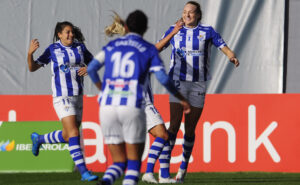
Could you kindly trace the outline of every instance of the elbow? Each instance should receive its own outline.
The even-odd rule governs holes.
[[[168,84],[169,80],[168,78],[164,78],[166,79],[163,79],[159,82],[164,86],[166,86]]]
[[[162,51],[162,47],[159,46],[159,44],[155,44],[155,46],[159,53],[160,52]]]
[[[31,66],[28,67],[30,72],[33,72],[37,70],[35,69]]]
[[[159,53],[164,49],[162,48],[157,47],[157,50]]]
[[[89,64],[87,68],[87,73],[90,74],[92,74],[94,70],[93,69]]]
[[[34,61],[28,60],[28,68],[30,72],[33,72],[37,70],[38,68],[39,70],[40,65],[36,64]]]

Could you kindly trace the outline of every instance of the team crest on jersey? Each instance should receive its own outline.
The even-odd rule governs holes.
[[[196,37],[200,40],[198,41],[203,41],[205,37],[203,36],[205,35],[200,35]]]

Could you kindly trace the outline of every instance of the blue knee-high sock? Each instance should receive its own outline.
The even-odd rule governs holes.
[[[160,166],[161,176],[161,177],[166,178],[170,177],[169,169],[170,167],[171,152],[171,148],[168,140],[167,140],[159,157]]]
[[[156,138],[152,144],[150,148],[148,156],[147,165],[146,173],[153,173],[154,168],[156,161],[160,155],[163,149],[164,145],[166,141],[163,139],[159,137],[156,137]]]
[[[87,170],[84,159],[80,146],[80,140],[79,136],[75,136],[77,137],[73,137],[69,138],[69,150],[72,158],[80,173],[82,174],[87,171]]]
[[[38,140],[38,141],[40,144],[47,143],[51,143],[49,144],[56,143],[65,143],[67,142],[63,139],[62,132],[61,130],[57,130],[43,135],[39,135]]]
[[[181,169],[186,170],[188,165],[191,154],[193,149],[195,138],[195,136],[191,137],[189,137],[185,135],[184,134],[183,150],[182,158],[182,162],[180,166]]]
[[[102,176],[102,181],[105,181],[107,185],[112,185],[115,181],[116,180],[121,177],[121,174],[122,176],[126,168],[126,162],[122,163],[124,162],[117,162],[119,163],[114,163],[110,166],[109,167],[105,172],[103,178]]]
[[[136,185],[138,183],[140,171],[141,165],[141,161],[137,160],[128,160],[127,163],[127,171],[126,171],[124,179],[122,184],[125,185]]]

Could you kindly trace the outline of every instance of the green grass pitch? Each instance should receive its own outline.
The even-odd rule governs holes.
[[[275,173],[253,172],[236,172],[232,173],[188,173],[185,180],[184,184],[189,185],[254,185],[300,185],[300,173]],[[84,182],[80,181],[80,176],[78,172],[72,173],[20,173],[0,174],[0,185],[91,185],[95,185],[95,182]],[[114,185],[122,185],[122,179],[119,179]],[[139,185],[145,185],[146,183],[139,181]],[[101,177],[104,173],[96,173]],[[173,176],[176,174],[172,174]]]

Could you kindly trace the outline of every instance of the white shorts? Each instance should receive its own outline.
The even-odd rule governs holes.
[[[76,120],[77,122],[81,122],[82,118],[83,106],[83,96],[81,95],[77,96],[59,97],[53,97],[53,105],[57,115],[58,116],[60,120],[65,117],[73,115],[76,115]]]
[[[206,91],[206,83],[205,81],[201,82],[195,82],[183,81],[173,80],[173,83],[177,90],[188,100],[192,107],[203,108],[204,106]],[[181,101],[175,97],[171,94],[170,93],[169,100],[171,102],[179,103]]]
[[[162,124],[164,124],[164,122],[160,114],[157,110],[152,103],[148,103],[145,107],[146,119],[147,126],[147,130],[149,131],[154,127],[157,125]]]
[[[101,106],[99,111],[100,117],[100,121],[102,130],[105,140],[105,144],[118,144],[126,142],[126,143],[133,144],[144,143],[146,135],[146,116],[144,110],[132,107],[124,106]]]

